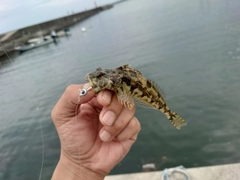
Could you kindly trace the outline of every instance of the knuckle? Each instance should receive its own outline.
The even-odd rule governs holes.
[[[55,108],[56,107],[54,107],[51,112],[51,116],[52,120],[55,120],[57,118],[57,114]]]
[[[72,92],[72,91],[74,87],[74,85],[69,85],[65,90],[65,92]]]
[[[132,121],[131,128],[132,128],[136,130],[138,133],[141,129],[141,125],[137,118],[135,117],[134,116],[132,120],[131,123]]]
[[[119,135],[115,138],[116,140],[122,142],[120,141],[124,141],[128,139],[124,136],[120,134],[121,135]]]
[[[122,110],[123,106],[119,101],[116,94],[114,94],[111,101],[110,106],[117,110]]]
[[[115,122],[113,126],[116,131],[119,131],[123,129],[126,125],[126,120],[124,119],[120,119],[116,121],[116,124]]]
[[[129,124],[131,128],[136,128],[138,126],[138,122],[136,118],[134,117],[133,117],[130,122],[130,124]]]
[[[137,121],[138,133],[141,129],[141,125],[139,121],[138,122],[138,118]]]
[[[88,108],[86,104],[82,104],[81,107],[80,119],[87,119],[98,118],[99,114],[95,112],[93,112]]]
[[[101,105],[106,106],[108,106],[110,104],[111,100],[111,96],[109,96],[108,91],[104,90],[105,91],[100,91],[97,96],[98,101]]]

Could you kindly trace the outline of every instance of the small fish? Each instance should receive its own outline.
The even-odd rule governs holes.
[[[169,109],[157,84],[152,81],[145,78],[142,73],[137,70],[132,68],[128,64],[114,69],[109,69],[97,68],[95,72],[87,74],[85,78],[87,82],[83,88],[83,89],[79,90],[79,96],[83,96],[87,94],[88,90],[93,89],[97,93],[105,89],[114,91],[117,95],[119,101],[126,107],[130,109],[134,108],[134,97],[137,104],[142,107],[147,108],[152,108],[160,111],[164,113],[172,124],[178,129],[183,125],[187,125],[186,121],[177,114]]]

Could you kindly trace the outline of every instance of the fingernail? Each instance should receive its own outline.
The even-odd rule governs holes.
[[[102,93],[102,97],[101,98],[108,104],[110,104],[111,100],[111,95],[109,91],[103,91]]]
[[[103,122],[107,125],[111,126],[114,122],[114,121],[116,118],[116,117],[115,113],[111,111],[107,111],[104,115],[102,119]]]
[[[111,139],[111,135],[106,131],[105,130],[100,133],[100,137],[102,141],[109,141]]]

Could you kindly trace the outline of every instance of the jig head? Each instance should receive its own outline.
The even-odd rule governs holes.
[[[81,96],[85,96],[87,94],[88,90],[86,89],[82,89],[80,91],[79,89],[79,94],[80,98]]]
[[[79,97],[84,96],[86,95],[88,91],[92,89],[92,88],[87,82],[87,85],[86,83],[82,89],[79,89]]]

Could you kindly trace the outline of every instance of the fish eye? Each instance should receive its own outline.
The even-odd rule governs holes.
[[[87,90],[86,89],[82,89],[80,92],[80,96],[83,96],[87,94]]]

